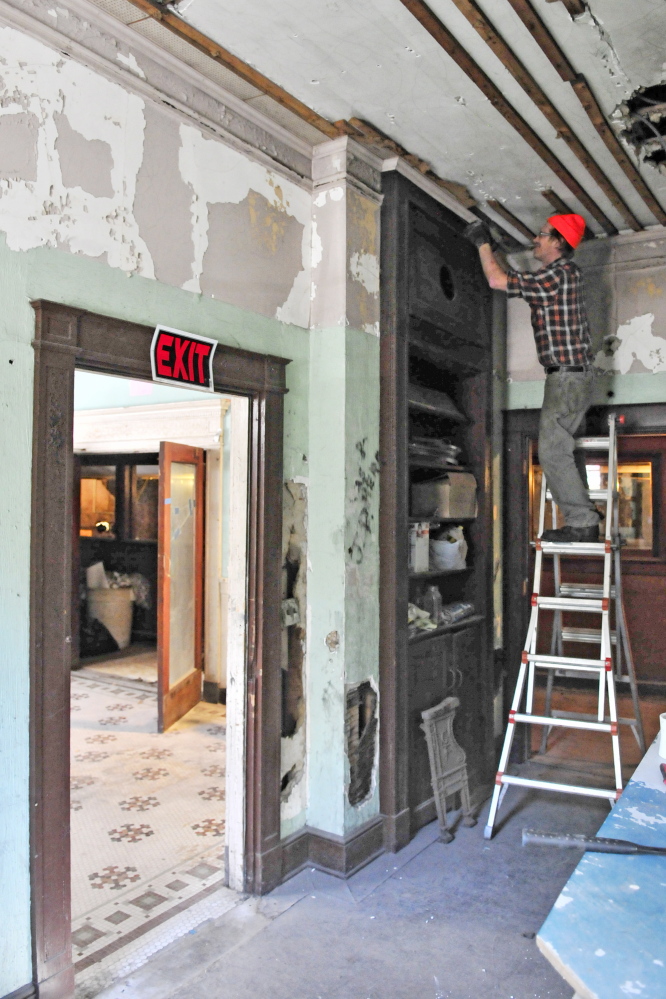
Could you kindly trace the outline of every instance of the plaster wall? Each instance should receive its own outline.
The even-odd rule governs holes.
[[[0,296],[4,304],[0,320],[0,451],[3,467],[13,469],[3,483],[0,523],[0,695],[4,708],[0,737],[0,763],[3,775],[3,804],[0,821],[0,904],[4,913],[3,932],[0,936],[0,995],[7,995],[32,979],[29,913],[28,790],[29,619],[32,399],[34,314],[29,301],[43,298],[149,325],[161,321],[247,349],[292,358],[287,368],[288,402],[285,417],[284,461],[286,478],[301,477],[307,472],[308,431],[307,427],[309,346],[307,331],[135,275],[128,276],[105,263],[55,249],[42,248],[18,252],[8,250],[4,237],[0,238]]]
[[[58,9],[53,15],[90,47],[77,61],[56,44],[0,23],[0,293],[4,305],[0,319],[0,450],[4,467],[13,469],[2,492],[0,524],[0,634],[0,694],[5,710],[0,736],[0,759],[5,777],[0,834],[0,900],[5,918],[0,950],[0,995],[9,994],[31,979],[28,824],[29,572],[34,314],[29,302],[41,298],[150,326],[160,322],[252,351],[289,358],[285,404],[284,475],[300,502],[307,555],[304,716],[297,740],[284,747],[283,762],[298,770],[301,778],[283,813],[285,835],[307,823],[329,832],[342,834],[378,812],[376,780],[367,799],[352,808],[347,804],[348,767],[345,754],[345,684],[377,680],[378,560],[376,528],[379,355],[378,326],[379,174],[365,161],[353,166],[365,180],[347,183],[352,158],[344,138],[319,157],[314,193],[301,155],[266,142],[255,156],[201,122],[201,115],[147,87],[146,79],[174,84],[152,64],[110,44],[108,36]],[[34,16],[50,15],[40,0],[30,0]],[[242,854],[242,820],[236,844]],[[191,87],[191,102],[204,99]],[[223,563],[234,555],[223,547]]]
[[[594,403],[624,404],[666,401],[666,228],[656,227],[650,231],[585,242],[578,250],[575,258],[584,273],[586,301],[590,323],[595,367],[599,375],[595,388]],[[528,306],[521,299],[510,299],[508,305],[506,409],[539,408],[543,398],[544,372],[537,359]],[[512,257],[513,265],[519,269],[535,269],[530,254]]]

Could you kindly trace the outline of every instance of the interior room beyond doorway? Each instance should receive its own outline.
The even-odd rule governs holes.
[[[243,671],[244,650],[236,622],[228,615],[230,563],[244,557],[246,528],[243,515],[247,485],[247,401],[77,370],[74,413],[73,633],[71,716],[72,941],[78,996],[95,995],[121,959],[131,961],[133,952],[162,946],[173,919],[192,906],[202,918],[218,915],[235,902],[235,895],[227,890],[226,737],[226,692],[228,672]]]

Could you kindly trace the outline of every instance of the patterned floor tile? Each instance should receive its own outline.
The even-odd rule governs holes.
[[[72,717],[72,786],[77,795],[72,800],[72,906],[75,962],[99,962],[106,967],[116,949],[135,946],[131,943],[163,918],[170,921],[169,912],[190,904],[198,905],[200,895],[224,885],[225,707],[202,703],[164,734],[157,733],[157,701],[155,692],[94,679],[77,673],[72,676],[73,702],[82,709]],[[218,755],[209,764],[208,749]]]

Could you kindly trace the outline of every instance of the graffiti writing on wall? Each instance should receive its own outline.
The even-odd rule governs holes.
[[[380,468],[378,451],[371,460],[367,452],[367,436],[356,443],[356,448],[359,458],[359,464],[356,478],[354,482],[354,494],[353,501],[356,508],[353,539],[348,549],[348,553],[352,563],[361,565],[365,556],[365,547],[372,533],[375,516],[372,510],[373,496],[377,485]]]

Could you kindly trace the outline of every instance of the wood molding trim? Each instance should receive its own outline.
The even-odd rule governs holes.
[[[307,866],[313,866],[320,870],[341,878],[348,878],[385,852],[385,838],[384,834],[385,816],[379,815],[345,836],[339,836],[307,827],[282,842],[282,880],[286,880]]]
[[[31,558],[31,858],[34,977],[40,999],[71,999],[74,987],[71,946],[69,802],[69,706],[71,651],[72,488],[74,461],[72,442],[74,367],[149,380],[152,328],[44,301],[32,302],[36,315]],[[213,364],[217,390],[249,395],[251,425],[249,587],[248,619],[249,647],[247,706],[246,821],[246,890],[260,894],[280,883],[280,863],[265,866],[263,859],[280,847],[280,607],[283,404],[286,360],[219,345]]]
[[[37,994],[33,985],[31,983],[20,988],[5,996],[4,999],[37,999]]]

